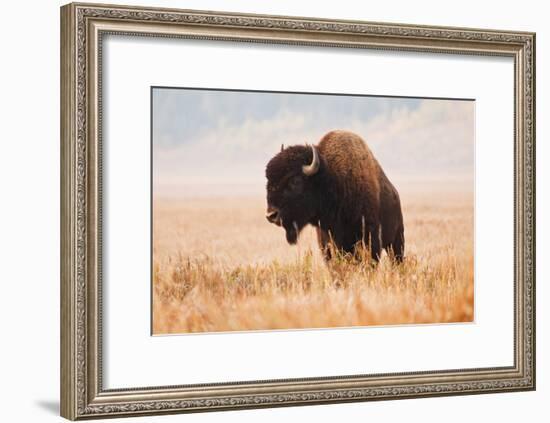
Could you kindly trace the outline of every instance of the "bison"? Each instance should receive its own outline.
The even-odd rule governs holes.
[[[267,220],[276,225],[284,227],[288,244],[295,244],[302,229],[309,224],[316,228],[319,245],[325,259],[329,261],[333,254],[331,245],[341,252],[358,258],[360,245],[369,246],[372,259],[378,262],[383,248],[399,262],[403,260],[405,244],[403,218],[398,192],[389,180],[369,148],[361,137],[349,131],[336,130],[325,134],[317,145],[296,145],[287,147],[281,146],[281,151],[270,160],[266,167],[267,187]]]

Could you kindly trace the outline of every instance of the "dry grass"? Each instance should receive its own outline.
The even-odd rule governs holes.
[[[425,194],[401,189],[405,220],[406,260],[402,265],[394,265],[386,255],[378,266],[359,265],[340,257],[327,267],[319,254],[313,230],[306,228],[297,247],[287,246],[283,230],[267,223],[264,217],[264,200],[260,198],[172,200],[156,199],[154,207],[153,260],[153,330],[154,334],[198,332],[334,327],[421,323],[464,322],[473,320],[473,193],[460,189],[435,189]]]

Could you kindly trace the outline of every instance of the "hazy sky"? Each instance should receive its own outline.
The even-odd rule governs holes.
[[[165,195],[169,194],[182,195],[191,193],[196,186],[206,186],[212,195],[222,194],[229,184],[241,190],[259,192],[265,187],[264,165],[280,150],[280,145],[315,143],[327,132],[333,129],[346,129],[358,133],[368,144],[389,177],[404,177],[473,176],[474,162],[474,126],[475,102],[468,101],[351,96],[241,92],[154,88],[153,93],[153,178],[155,194]]]

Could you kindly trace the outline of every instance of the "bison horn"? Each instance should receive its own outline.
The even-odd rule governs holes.
[[[284,149],[284,144],[281,144],[281,148],[280,151],[282,152]]]
[[[320,161],[317,150],[315,146],[311,146],[313,158],[311,164],[302,166],[303,173],[308,176],[311,176],[317,173],[319,169],[320,165]]]

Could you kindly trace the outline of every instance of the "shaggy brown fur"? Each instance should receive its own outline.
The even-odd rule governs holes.
[[[316,227],[320,246],[327,260],[331,259],[330,239],[341,252],[356,254],[358,243],[370,246],[372,258],[378,261],[382,249],[393,252],[396,260],[401,261],[404,253],[404,231],[401,207],[398,193],[361,137],[348,131],[338,130],[327,133],[316,146],[320,161],[319,171],[309,177],[303,173],[302,166],[311,163],[313,155],[311,146],[291,146],[277,154],[268,164],[266,169],[267,185],[268,220],[285,228],[287,241],[296,244],[299,233],[305,225],[310,224]]]

